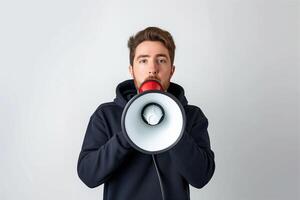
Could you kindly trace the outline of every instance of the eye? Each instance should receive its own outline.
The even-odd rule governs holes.
[[[143,64],[147,63],[147,59],[140,59],[138,62],[141,64]]]
[[[168,61],[164,58],[159,58],[158,61],[159,64],[164,64]]]

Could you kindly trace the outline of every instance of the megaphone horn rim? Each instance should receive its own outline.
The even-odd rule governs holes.
[[[127,104],[126,104],[124,109],[122,113],[121,122],[121,126],[123,134],[125,138],[132,147],[137,150],[143,153],[152,155],[155,154],[159,154],[167,151],[174,147],[180,140],[182,137],[185,131],[186,123],[186,116],[185,111],[179,100],[173,95],[167,92],[156,90],[149,90],[142,93],[140,93],[131,98]],[[125,119],[129,108],[135,100],[136,100],[142,96],[145,95],[149,94],[150,93],[159,93],[163,95],[165,95],[171,98],[178,106],[182,114],[182,122],[181,131],[178,138],[176,140],[173,144],[164,149],[156,151],[148,151],[137,146],[130,138],[126,130],[125,123]]]

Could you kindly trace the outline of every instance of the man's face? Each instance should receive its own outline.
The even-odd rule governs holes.
[[[144,41],[138,45],[135,51],[135,56],[133,62],[133,66],[129,65],[129,71],[134,81],[136,88],[139,88],[144,81],[150,79],[154,79],[159,81],[165,91],[169,88],[170,80],[174,72],[175,67],[171,65],[171,62],[168,50],[161,42],[155,41]]]

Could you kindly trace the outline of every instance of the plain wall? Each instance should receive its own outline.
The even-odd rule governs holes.
[[[158,26],[168,30],[173,34],[177,47],[175,62],[176,70],[173,81],[184,86],[189,103],[200,107],[209,120],[209,130],[212,148],[216,156],[216,171],[211,181],[201,190],[191,187],[191,199],[224,200],[299,200],[300,176],[299,124],[300,120],[300,81],[299,0],[226,0],[145,1],[135,0],[130,1],[114,0],[104,1],[94,0],[82,1],[60,0],[44,1],[30,0],[26,1],[16,0],[0,2],[0,70],[0,200],[39,200],[66,199],[79,200],[83,199],[96,200],[102,199],[103,186],[92,189],[85,186],[77,176],[76,167],[79,153],[89,118],[99,104],[112,100],[115,96],[115,88],[118,83],[129,78],[127,41],[129,36],[148,26]]]

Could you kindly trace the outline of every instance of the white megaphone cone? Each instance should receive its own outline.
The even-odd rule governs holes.
[[[139,89],[139,94],[133,97],[126,105],[122,114],[121,126],[126,139],[134,148],[143,153],[150,154],[156,154],[164,152],[173,147],[181,138],[185,128],[186,118],[184,110],[178,99],[171,94],[163,91],[161,84],[157,81],[153,80],[148,80],[143,83]]]

